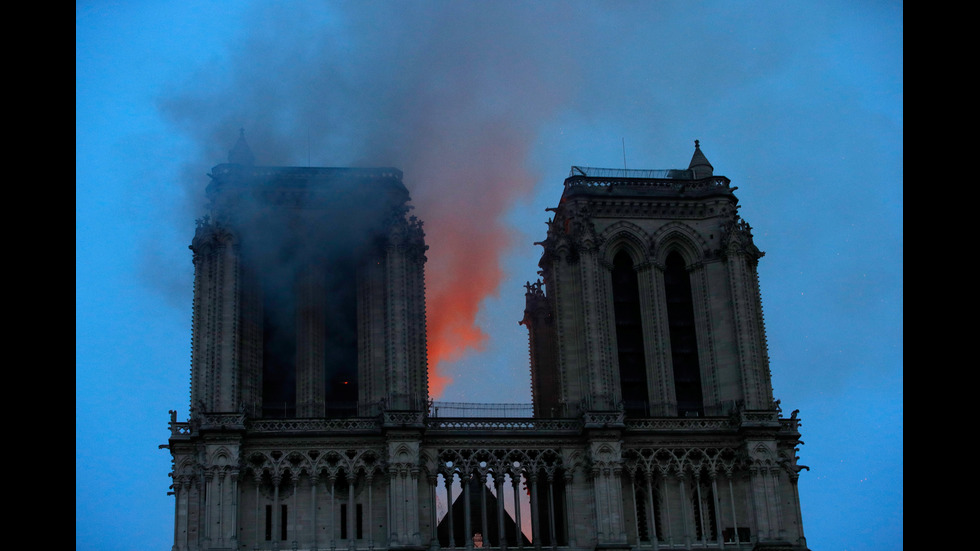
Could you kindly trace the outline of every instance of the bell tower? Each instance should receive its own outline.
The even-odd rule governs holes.
[[[541,415],[558,408],[570,416],[586,411],[624,411],[627,416],[715,416],[730,413],[736,405],[749,409],[768,409],[773,402],[756,266],[763,254],[753,243],[750,226],[738,216],[738,201],[727,177],[714,175],[712,166],[697,143],[687,170],[630,170],[572,167],[559,203],[549,224],[540,266],[543,281],[528,286],[526,322],[531,331],[533,377],[538,380],[556,379],[555,384],[536,385],[534,393]]]
[[[427,402],[423,273],[425,245],[420,221],[407,215],[409,196],[398,169],[258,167],[242,133],[229,155],[229,162],[213,167],[207,191],[210,212],[199,221],[192,244],[195,272],[191,405],[193,414],[246,411],[253,418],[313,418],[375,415],[381,409],[422,410]]]

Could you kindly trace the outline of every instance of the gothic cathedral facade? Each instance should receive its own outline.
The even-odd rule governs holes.
[[[653,171],[573,167],[542,242],[541,279],[527,285],[523,323],[529,331],[533,417],[452,417],[433,412],[427,389],[424,264],[426,251],[421,221],[410,215],[409,195],[398,169],[260,167],[241,136],[226,162],[211,170],[208,214],[199,221],[191,247],[195,269],[189,418],[181,423],[171,411],[169,444],[175,512],[173,551],[294,549],[299,550],[550,549],[806,549],[797,487],[799,434],[796,412],[786,419],[773,396],[756,266],[763,254],[753,243],[751,228],[738,216],[735,186],[714,171],[697,144],[688,169]]]

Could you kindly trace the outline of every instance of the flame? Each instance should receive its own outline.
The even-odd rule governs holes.
[[[416,202],[425,225],[428,261],[426,267],[426,309],[430,398],[438,399],[453,381],[451,364],[471,352],[484,350],[489,336],[479,327],[477,317],[484,299],[498,294],[504,275],[501,265],[501,257],[512,241],[512,230],[502,222],[503,215],[519,196],[533,187],[532,181],[519,162],[480,173],[476,178],[472,169],[461,167],[455,171],[445,169],[424,172],[430,193],[420,190]],[[498,155],[502,158],[523,158],[516,151],[525,145],[502,139],[494,143],[483,143],[483,155]]]
[[[499,264],[500,255],[509,241],[507,231],[499,228],[492,234],[476,228],[457,227],[458,231],[440,232],[433,236],[431,250],[445,252],[434,257],[427,272],[427,330],[430,398],[439,398],[453,379],[447,373],[449,364],[462,358],[469,351],[484,351],[489,336],[477,325],[477,317],[483,300],[498,293],[503,274]]]

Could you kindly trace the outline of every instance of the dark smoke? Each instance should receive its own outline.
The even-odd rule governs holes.
[[[473,320],[482,300],[495,294],[501,279],[500,256],[513,239],[500,216],[533,189],[538,176],[531,164],[546,148],[577,144],[574,158],[548,159],[562,165],[622,166],[628,145],[631,167],[683,168],[695,138],[712,139],[708,157],[726,174],[726,159],[753,159],[746,172],[789,174],[800,169],[789,140],[771,134],[773,130],[808,141],[823,139],[812,129],[851,125],[845,114],[830,122],[805,115],[812,106],[786,91],[773,98],[773,83],[798,82],[806,90],[821,89],[827,69],[811,47],[821,33],[836,32],[832,8],[769,3],[765,10],[741,4],[717,5],[711,11],[681,2],[426,2],[261,3],[244,23],[239,41],[184,83],[178,83],[162,104],[166,116],[199,146],[200,154],[188,168],[189,197],[201,197],[202,173],[224,159],[240,127],[245,127],[258,165],[393,166],[402,169],[430,246],[427,265],[428,327],[432,394],[438,396],[446,381],[438,364],[484,345],[486,336]],[[782,189],[761,179],[753,189],[771,195]]]
[[[540,126],[563,105],[562,91],[572,89],[578,71],[563,51],[568,43],[563,14],[509,4],[480,5],[458,2],[428,4],[423,12],[416,3],[334,3],[323,9],[304,10],[306,4],[268,5],[256,12],[248,35],[222,66],[209,66],[162,103],[169,117],[200,144],[201,155],[188,174],[223,161],[239,127],[244,126],[258,165],[394,166],[403,170],[430,246],[427,276],[431,393],[438,397],[446,380],[434,369],[440,361],[457,357],[469,348],[480,347],[486,336],[473,322],[482,299],[496,292],[502,275],[498,257],[511,240],[499,217],[516,198],[530,191],[536,179],[525,165]]]

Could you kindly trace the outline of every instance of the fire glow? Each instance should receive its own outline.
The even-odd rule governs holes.
[[[482,300],[498,293],[503,274],[500,268],[500,256],[508,242],[506,230],[500,229],[494,233],[486,233],[478,228],[455,227],[449,226],[443,231],[436,232],[429,238],[431,258],[427,271],[427,331],[430,398],[439,398],[453,379],[447,372],[450,363],[460,360],[468,351],[484,351],[488,336],[476,323]],[[482,221],[494,226],[493,221]],[[479,219],[471,220],[471,225]]]

